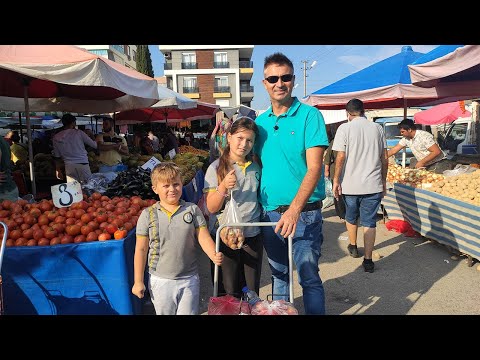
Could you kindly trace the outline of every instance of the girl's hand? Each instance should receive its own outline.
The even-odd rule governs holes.
[[[223,183],[226,188],[226,189],[230,189],[234,188],[236,184],[236,180],[235,169],[232,169],[226,176],[223,180]]]

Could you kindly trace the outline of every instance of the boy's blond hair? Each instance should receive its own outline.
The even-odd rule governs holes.
[[[171,182],[179,176],[181,177],[181,171],[178,165],[172,162],[163,162],[153,167],[151,174],[151,179],[152,185],[156,185],[156,183],[160,181],[163,182]]]

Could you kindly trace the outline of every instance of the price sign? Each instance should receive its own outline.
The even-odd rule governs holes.
[[[151,171],[155,166],[161,163],[157,158],[153,157],[151,157],[146,163],[141,166],[144,170],[148,170],[147,169]]]
[[[175,149],[173,149],[169,151],[168,154],[170,159],[173,159],[174,158],[176,154]]]
[[[76,181],[74,181],[52,186],[51,187],[52,198],[54,205],[58,208],[67,207],[73,204],[79,202],[83,200],[83,196],[80,183]]]

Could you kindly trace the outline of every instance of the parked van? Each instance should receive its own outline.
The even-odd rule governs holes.
[[[380,117],[373,120],[376,121],[374,122],[381,124],[383,128],[385,135],[388,149],[392,148],[397,145],[402,137],[398,124],[405,118],[401,117]],[[411,160],[414,156],[410,148],[406,147],[401,151],[395,154],[395,159],[396,163],[400,165],[402,164],[403,154],[405,151],[405,165],[409,165]],[[431,133],[431,127],[419,124],[416,124],[417,129],[426,131]],[[412,120],[413,120],[413,115],[406,118]]]
[[[466,118],[459,118],[449,125],[444,138],[440,134],[438,141],[442,149],[448,152],[449,155],[456,154],[477,154],[476,144],[475,146],[476,139],[473,139],[474,135],[473,127],[475,126],[475,121],[470,117]]]

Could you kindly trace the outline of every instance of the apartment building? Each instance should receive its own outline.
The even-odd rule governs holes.
[[[136,55],[137,45],[75,45],[85,49],[94,54],[101,56],[130,68],[136,69]]]
[[[200,101],[219,105],[225,107],[234,107],[240,105],[250,106],[254,93],[254,88],[250,84],[253,73],[253,64],[251,60],[254,47],[253,45],[160,45],[159,49],[165,57],[164,72],[167,83],[167,87],[190,98]]]

